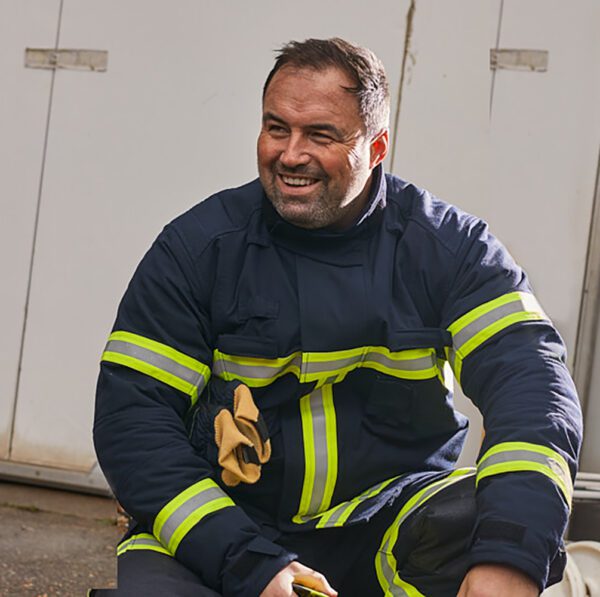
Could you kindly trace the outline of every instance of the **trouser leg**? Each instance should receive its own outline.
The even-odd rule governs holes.
[[[341,528],[316,530],[307,533],[287,534],[278,540],[289,549],[298,552],[300,562],[324,574],[342,597],[369,597],[386,593],[403,597],[420,594],[430,597],[455,597],[467,569],[467,560],[475,519],[474,476],[443,481],[429,493],[424,489],[422,502],[411,511],[411,501],[403,500],[379,512],[369,523]]]
[[[118,589],[98,589],[91,592],[92,596],[99,597],[219,597],[219,594],[204,585],[201,579],[188,569],[171,557],[154,551],[144,550],[127,551],[118,557],[117,564]]]

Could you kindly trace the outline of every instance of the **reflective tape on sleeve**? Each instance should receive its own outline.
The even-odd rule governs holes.
[[[525,292],[512,292],[485,303],[468,312],[450,325],[447,330],[452,334],[453,342],[452,348],[447,350],[447,356],[457,379],[460,383],[463,360],[476,349],[495,335],[510,326],[520,322],[544,320],[548,318],[533,295]]]
[[[120,556],[125,553],[132,550],[145,550],[154,551],[169,556],[173,555],[166,549],[162,545],[154,536],[148,533],[140,533],[131,537],[117,546],[117,556]]]
[[[305,460],[305,468],[303,485],[298,513],[292,518],[295,523],[304,523],[318,513],[325,511],[329,508],[337,479],[338,459],[336,415],[333,400],[333,391],[331,385],[326,385],[301,398],[300,406],[303,435],[303,445]]]
[[[375,567],[378,580],[385,596],[414,597],[425,597],[415,587],[399,577],[396,558],[393,553],[393,549],[398,540],[400,527],[408,517],[426,502],[439,492],[467,477],[475,474],[475,470],[471,468],[456,469],[446,477],[432,483],[419,491],[406,502],[399,512],[391,526],[387,529],[375,558]]]
[[[210,376],[210,370],[208,366],[168,346],[150,339],[128,332],[118,331],[111,334],[101,360],[122,365],[154,378],[190,396],[193,405],[208,381]]]
[[[479,483],[482,479],[495,475],[511,472],[521,472],[525,471],[541,473],[549,478],[557,485],[569,506],[571,505],[573,494],[573,485],[568,465],[564,458],[557,452],[545,446],[526,442],[504,442],[491,447],[482,457],[477,464],[477,473],[476,482]]]
[[[435,378],[439,373],[435,349],[414,349],[394,352],[385,347],[377,346],[368,346],[345,350],[325,352],[296,352],[282,358],[268,359],[231,355],[215,350],[213,361],[213,374],[226,380],[238,380],[251,387],[265,387],[284,375],[292,374],[302,383],[316,383],[316,387],[340,382],[351,372],[359,368],[368,368],[397,378],[418,380]]]
[[[167,549],[170,553],[175,554],[179,545],[188,532],[206,516],[210,514],[235,505],[233,501],[218,486],[212,479],[205,479],[190,487],[174,498],[162,508],[155,520],[153,528],[153,533]]]

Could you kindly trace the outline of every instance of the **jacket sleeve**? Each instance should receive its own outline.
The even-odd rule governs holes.
[[[116,496],[127,511],[140,523],[153,531],[154,535],[171,554],[223,595],[258,595],[274,575],[295,557],[261,535],[259,527],[232,500],[216,481],[214,468],[194,450],[189,441],[183,420],[197,400],[203,400],[202,390],[209,381],[212,355],[208,309],[210,288],[213,279],[209,260],[193,259],[172,224],[164,230],[140,264],[119,307],[116,323],[103,355],[97,392],[94,437],[99,462]]]
[[[443,311],[444,322],[451,334],[453,345],[447,354],[456,378],[483,415],[485,434],[477,462],[477,490],[478,520],[471,552],[471,563],[499,563],[514,566],[529,575],[542,589],[548,581],[551,563],[560,553],[562,536],[569,516],[582,430],[581,413],[575,388],[565,364],[565,347],[559,335],[533,295],[524,274],[505,249],[487,230],[487,226],[482,221],[470,221],[461,247],[456,256],[453,280]]]

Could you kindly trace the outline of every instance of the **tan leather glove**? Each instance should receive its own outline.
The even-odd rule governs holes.
[[[217,413],[214,417],[214,437],[218,452],[218,463],[222,469],[221,476],[224,483],[232,488],[241,482],[252,484],[259,480],[261,472],[261,465],[267,463],[271,455],[271,446],[266,425],[255,404],[249,388],[239,382],[225,382],[217,379],[210,396],[210,409]]]

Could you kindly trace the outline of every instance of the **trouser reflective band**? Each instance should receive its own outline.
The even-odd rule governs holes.
[[[154,551],[171,556],[171,555],[154,536],[148,533],[139,533],[141,534],[134,535],[117,546],[117,557],[131,550],[147,550]]]
[[[205,386],[210,376],[210,369],[202,363],[164,344],[129,332],[118,331],[111,334],[102,357],[102,361],[123,365],[156,379],[189,395],[193,405]]]
[[[541,320],[548,319],[533,294],[522,292],[512,292],[485,303],[468,312],[450,325],[447,330],[452,334],[453,342],[452,348],[447,351],[447,355],[457,380],[460,381],[463,360],[472,352],[493,336],[508,327],[519,322]]]
[[[375,559],[375,566],[378,580],[385,596],[410,597],[425,597],[416,588],[400,578],[397,572],[397,562],[392,552],[397,541],[400,527],[407,518],[421,506],[439,492],[453,484],[467,477],[475,474],[475,470],[472,468],[456,469],[447,477],[435,482],[421,490],[411,497],[401,509],[396,518],[384,535],[380,548]]]
[[[317,387],[342,381],[349,373],[358,368],[369,368],[391,376],[403,379],[430,379],[439,375],[436,354],[434,348],[416,349],[394,352],[385,347],[377,346],[368,346],[339,351],[295,353],[283,358],[267,359],[231,355],[215,350],[214,354],[213,374],[228,381],[238,380],[251,387],[265,387],[287,373],[296,376],[301,383],[316,383]]]
[[[174,498],[162,508],[155,520],[153,528],[153,533],[167,549],[170,553],[175,554],[179,545],[188,532],[207,515],[222,509],[236,505],[233,501],[224,493],[212,479],[204,479],[190,487]]]
[[[477,464],[477,472],[476,483],[489,476],[510,472],[531,471],[545,475],[555,482],[570,507],[573,494],[573,486],[569,468],[564,458],[557,452],[545,446],[524,442],[504,442],[496,445],[487,450]]]
[[[320,519],[315,528],[326,528],[343,526],[348,520],[359,505],[381,493],[385,488],[401,476],[397,476],[384,481],[366,490],[356,497],[352,499],[341,503],[327,511],[321,515],[319,515]]]
[[[338,459],[337,442],[336,416],[331,385],[326,385],[301,398],[300,404],[305,462],[305,471],[299,511],[293,518],[293,522],[300,523],[310,520],[312,516],[328,509],[330,505],[337,478]]]

